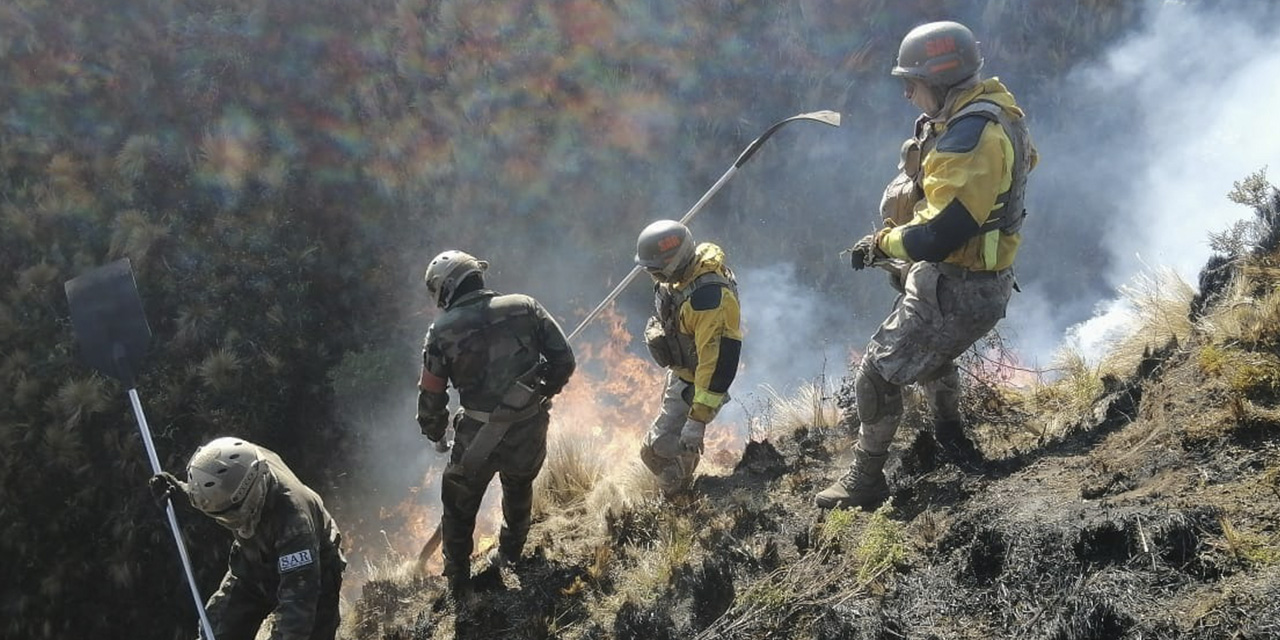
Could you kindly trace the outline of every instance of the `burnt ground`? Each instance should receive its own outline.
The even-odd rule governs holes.
[[[372,581],[347,617],[347,637],[416,640],[444,638],[862,638],[1030,638],[1060,640],[1135,638],[1280,638],[1280,424],[1271,397],[1234,397],[1224,382],[1202,373],[1189,347],[1172,344],[1151,357],[1128,380],[1110,380],[1090,411],[1081,416],[1046,416],[1066,425],[1059,436],[1013,445],[991,424],[973,428],[988,461],[963,467],[940,461],[920,411],[910,411],[887,469],[894,494],[888,508],[875,513],[826,513],[812,506],[812,495],[844,471],[852,436],[846,425],[828,429],[799,428],[772,441],[751,442],[731,475],[699,477],[696,498],[678,506],[651,499],[609,513],[598,534],[568,537],[537,523],[525,558],[513,569],[481,575],[473,601],[462,607],[445,597],[441,578]],[[837,523],[846,522],[850,533],[842,538]]]

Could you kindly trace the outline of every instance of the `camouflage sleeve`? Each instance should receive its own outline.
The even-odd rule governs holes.
[[[261,612],[255,600],[241,583],[240,575],[250,575],[240,546],[237,542],[231,548],[228,571],[224,576],[218,589],[206,602],[206,613],[215,637],[244,637],[253,635],[262,622]]]
[[[542,348],[541,353],[546,360],[541,371],[541,376],[545,382],[547,392],[551,395],[558,393],[568,381],[576,367],[575,356],[561,328],[555,320],[538,302],[534,301],[534,308],[537,318]]]
[[[446,389],[448,380],[448,366],[443,354],[433,339],[434,324],[428,331],[424,340],[421,377],[419,383],[419,391],[417,420],[423,433],[430,435],[438,434],[442,438],[448,424],[448,397]]]
[[[279,574],[275,615],[275,625],[270,640],[307,640],[311,635],[317,616],[317,607],[322,595],[322,569],[318,537],[312,524],[305,516],[296,515],[297,521],[286,524],[284,537],[276,547],[276,568]]]

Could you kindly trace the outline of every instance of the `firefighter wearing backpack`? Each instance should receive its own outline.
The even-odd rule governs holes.
[[[728,390],[736,375],[742,344],[737,287],[732,271],[726,266],[724,250],[710,242],[695,244],[688,228],[675,220],[661,220],[648,225],[638,236],[635,263],[646,270],[655,283],[655,315],[648,319],[644,341],[656,363],[668,369],[661,410],[645,436],[640,451],[641,460],[656,477],[664,495],[670,498],[688,491],[704,447],[705,428],[729,398]]]
[[[483,274],[489,264],[461,251],[448,250],[436,256],[426,268],[425,283],[430,296],[443,312],[429,325],[424,342],[417,419],[422,432],[431,442],[442,443],[450,422],[446,385],[453,384],[462,406],[452,418],[455,435],[451,458],[442,475],[442,546],[445,573],[452,595],[464,600],[470,590],[470,562],[476,518],[487,487],[496,472],[501,480],[503,521],[497,545],[488,557],[489,565],[501,567],[519,559],[531,526],[532,486],[545,460],[551,397],[560,392],[576,367],[575,358],[559,325],[536,299],[523,294],[502,294],[486,288]]]
[[[904,36],[892,75],[903,79],[905,97],[924,113],[916,122],[914,134],[902,147],[901,171],[886,189],[880,208],[885,227],[859,240],[850,250],[852,268],[892,265],[889,271],[901,274],[902,295],[870,341],[855,374],[855,395],[860,427],[850,470],[814,498],[819,507],[856,506],[871,509],[890,496],[883,469],[903,409],[901,387],[920,382],[935,417],[935,435],[944,454],[966,461],[981,457],[964,430],[959,404],[960,387],[954,360],[1003,319],[1015,283],[1012,268],[1021,240],[1026,178],[1038,160],[1021,110],[1006,87],[996,78],[983,79],[977,40],[968,28],[956,22],[934,22],[917,27]]]

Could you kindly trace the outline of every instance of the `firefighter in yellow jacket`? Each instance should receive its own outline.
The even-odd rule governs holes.
[[[728,390],[737,373],[742,341],[736,280],[726,263],[724,250],[710,242],[695,244],[688,227],[674,220],[661,220],[648,225],[638,236],[635,262],[655,280],[655,315],[648,320],[644,341],[656,363],[668,369],[661,410],[644,438],[640,451],[643,463],[657,477],[660,488],[669,497],[688,490],[704,447],[705,428],[729,398]]]
[[[860,429],[849,473],[815,496],[818,506],[876,506],[890,495],[882,469],[902,412],[902,386],[921,383],[935,417],[935,435],[944,453],[968,460],[980,455],[965,434],[959,406],[959,382],[954,360],[1003,319],[1015,283],[1012,268],[1020,244],[1027,176],[1038,160],[1021,110],[1006,87],[997,78],[983,79],[977,40],[968,28],[956,22],[934,22],[914,28],[904,38],[892,74],[904,81],[904,96],[922,111],[912,138],[902,145],[901,172],[886,190],[881,207],[884,228],[859,240],[850,250],[852,267],[885,266],[900,275],[902,294],[871,340],[855,375],[855,393]]]

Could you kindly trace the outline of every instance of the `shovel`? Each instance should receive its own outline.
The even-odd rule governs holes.
[[[66,282],[65,286],[74,330],[82,358],[98,372],[118,380],[126,386],[136,420],[154,473],[158,474],[162,471],[135,385],[135,376],[147,350],[151,335],[128,259],[125,258],[92,270]],[[202,600],[195,582],[188,554],[179,530],[173,503],[166,500],[166,511],[168,520],[200,620],[205,640],[215,640]]]

